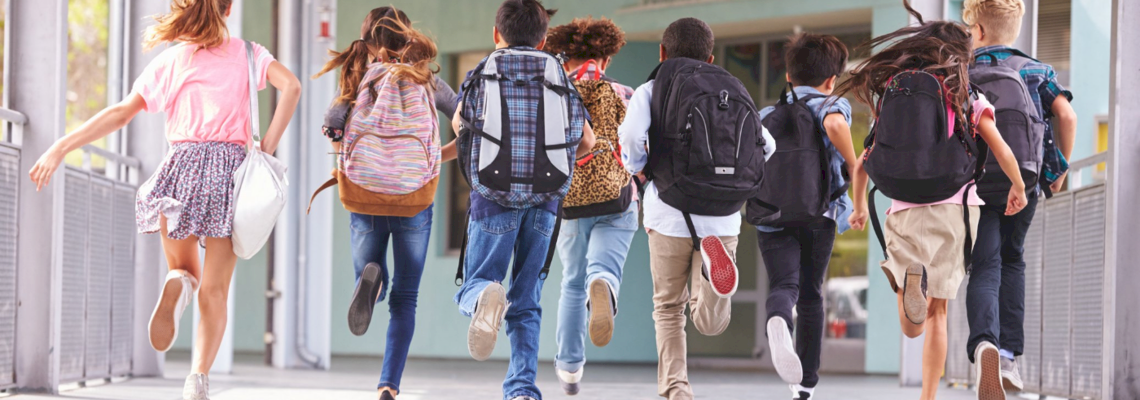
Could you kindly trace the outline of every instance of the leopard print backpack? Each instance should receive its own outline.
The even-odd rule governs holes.
[[[622,165],[618,129],[624,119],[626,111],[625,101],[615,89],[615,83],[599,74],[596,64],[591,68],[590,62],[571,73],[576,87],[592,119],[592,126],[597,140],[590,153],[578,159],[572,178],[571,187],[563,202],[563,215],[569,219],[625,212],[632,200],[631,176]]]

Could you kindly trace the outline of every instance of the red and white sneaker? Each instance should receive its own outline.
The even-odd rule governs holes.
[[[716,294],[722,298],[729,298],[737,291],[738,283],[738,271],[734,260],[718,237],[714,236],[708,236],[700,240],[704,274],[711,284]]]

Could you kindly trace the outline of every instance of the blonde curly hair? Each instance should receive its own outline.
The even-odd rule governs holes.
[[[986,34],[992,37],[996,43],[1011,44],[1019,37],[1023,17],[1025,13],[1025,7],[1022,0],[965,0],[963,7],[963,21],[970,25],[980,25]]]

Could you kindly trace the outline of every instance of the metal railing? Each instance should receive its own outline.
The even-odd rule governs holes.
[[[18,189],[22,175],[19,170],[20,156],[19,145],[4,141],[0,146],[0,389],[10,388],[16,384],[15,365],[15,346],[17,301],[17,241]],[[24,114],[5,108],[0,108],[0,122],[6,125],[9,137],[17,140],[21,138],[24,124],[28,121]]]
[[[62,262],[62,292],[60,354],[60,383],[80,382],[130,374],[133,343],[134,246],[136,235],[134,212],[137,172],[141,165],[139,160],[93,146],[84,146],[82,167],[66,166],[64,173],[63,221]],[[107,160],[105,171],[95,171],[92,167],[92,157],[101,157]]]
[[[1104,357],[1104,332],[1106,321],[1104,302],[1107,208],[1106,183],[1095,179],[1087,185],[1082,177],[1086,170],[1106,161],[1106,153],[1100,153],[1070,164],[1070,190],[1040,201],[1026,237],[1024,248],[1026,284],[1025,290],[1024,353],[1018,362],[1027,393],[1068,398],[1102,399],[1103,395]],[[965,309],[966,285],[962,285],[956,298],[950,305],[948,327],[949,355],[945,374],[952,384],[973,384],[975,373],[965,356],[969,330]]]

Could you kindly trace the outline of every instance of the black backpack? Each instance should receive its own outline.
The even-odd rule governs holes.
[[[649,131],[649,159],[645,169],[648,179],[654,182],[663,202],[681,211],[690,223],[691,215],[724,216],[739,212],[747,201],[756,196],[764,175],[763,137],[761,123],[754,103],[745,87],[737,78],[718,66],[688,58],[674,58],[661,63],[649,77],[655,81],[651,105],[652,122]],[[699,247],[695,229],[689,224],[695,247]]]
[[[864,168],[875,185],[870,194],[870,215],[873,227],[886,256],[885,242],[875,208],[874,193],[881,190],[888,198],[911,203],[932,203],[952,197],[964,186],[980,179],[984,172],[984,161],[988,152],[984,142],[975,139],[973,126],[957,124],[953,137],[948,130],[946,97],[942,82],[934,75],[921,71],[910,70],[899,73],[892,77],[878,103],[876,120],[865,142]],[[971,258],[972,234],[970,227],[969,207],[965,203],[969,196],[963,196],[964,219],[967,229],[967,239],[964,247],[965,261],[968,271]]]
[[[830,191],[831,170],[829,153],[824,143],[823,134],[815,120],[818,112],[807,105],[808,101],[826,96],[815,94],[799,97],[794,91],[786,88],[771,113],[763,119],[763,123],[776,141],[776,150],[765,165],[765,179],[756,198],[750,200],[747,207],[748,220],[751,224],[778,227],[790,227],[805,226],[822,218],[832,203],[847,191],[847,184],[835,191]],[[779,212],[773,214],[768,205],[778,206]],[[792,99],[787,101],[790,90]]]
[[[995,122],[1003,138],[1013,152],[1018,162],[1027,190],[1033,190],[1042,170],[1044,158],[1046,125],[1021,76],[1020,70],[1033,59],[1013,49],[1014,55],[1002,61],[991,53],[979,54],[976,59],[988,57],[993,61],[988,64],[975,64],[970,67],[969,73],[971,83],[977,86],[980,90],[995,107]],[[978,192],[990,194],[1002,194],[1008,191],[1012,184],[1006,174],[989,174],[978,182]],[[996,158],[991,155],[985,161],[987,167],[996,171],[1001,169]]]

